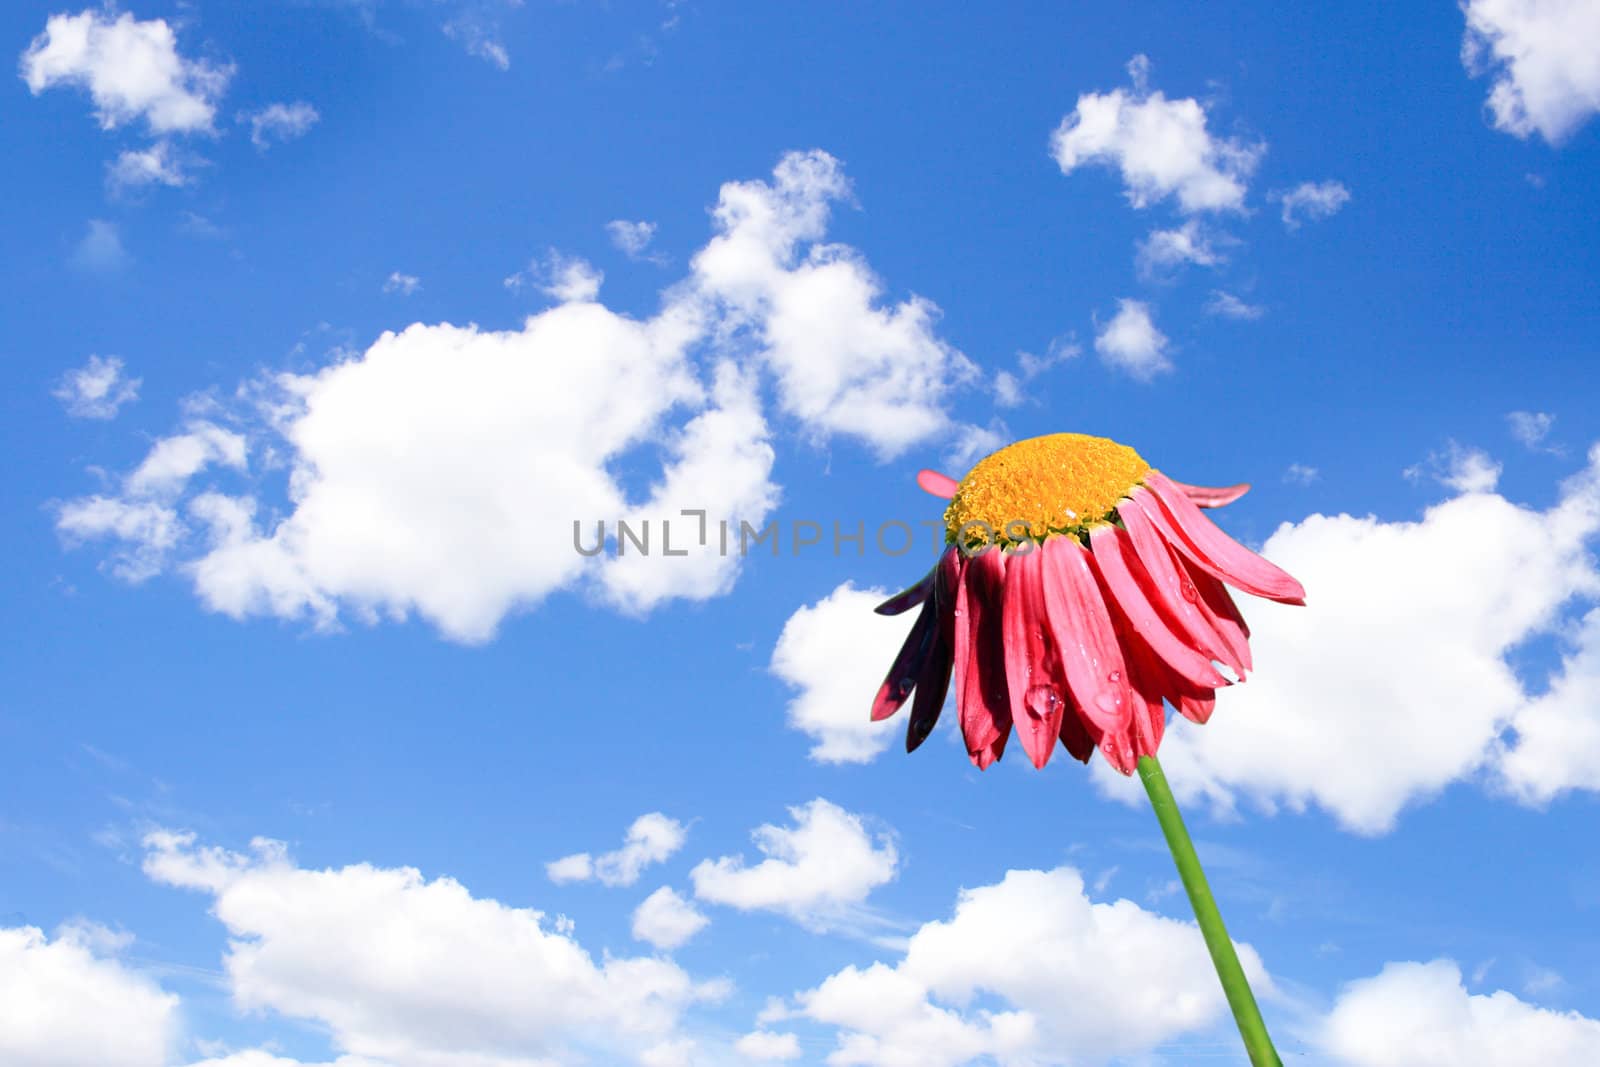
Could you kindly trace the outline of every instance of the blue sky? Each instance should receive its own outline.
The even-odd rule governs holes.
[[[18,75],[1,98],[7,389],[0,788],[0,1058],[9,1063],[180,1067],[529,1067],[536,1064],[1165,1064],[1242,1061],[1217,985],[1143,796],[1098,763],[970,767],[950,719],[914,757],[866,709],[907,625],[869,610],[929,566],[940,505],[913,484],[924,465],[957,475],[1001,443],[1060,430],[1113,436],[1180,480],[1255,486],[1218,521],[1306,584],[1303,610],[1244,599],[1259,673],[1223,695],[1207,727],[1175,721],[1161,751],[1286,1062],[1349,1065],[1600,1063],[1600,859],[1589,845],[1600,782],[1600,283],[1600,3],[1194,6],[767,5],[430,0],[62,7],[23,0],[0,13]],[[575,553],[571,523],[672,521],[675,546],[694,541],[686,508],[708,512],[712,546],[678,557]],[[713,552],[721,519],[778,525],[779,554]],[[873,542],[894,521],[920,532],[903,556]]]

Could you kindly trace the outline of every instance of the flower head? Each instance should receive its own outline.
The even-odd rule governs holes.
[[[1058,738],[1074,757],[1086,763],[1096,749],[1120,772],[1131,775],[1139,757],[1157,752],[1165,725],[1165,702],[1198,724],[1210,718],[1216,689],[1233,683],[1215,665],[1222,664],[1242,682],[1252,668],[1247,627],[1223,583],[1271,600],[1303,605],[1304,591],[1296,579],[1228,537],[1198,510],[1227,504],[1247,492],[1247,485],[1213,489],[1180,484],[1150,467],[1134,450],[1106,438],[1060,433],[1017,442],[986,457],[960,482],[928,470],[917,476],[922,488],[951,502],[945,512],[948,547],[927,577],[877,608],[892,615],[921,604],[921,611],[878,693],[871,713],[875,720],[889,717],[911,698],[907,750],[920,746],[937,721],[954,674],[956,706],[969,756],[981,770],[999,759],[1014,729],[1036,768],[1045,766]]]

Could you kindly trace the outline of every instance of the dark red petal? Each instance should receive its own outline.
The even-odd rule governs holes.
[[[1005,656],[1002,618],[1005,559],[1000,548],[989,548],[967,560],[963,567],[954,610],[953,649],[958,711],[964,738],[970,755],[989,748],[1011,725],[1005,675]]]
[[[1125,665],[1113,628],[1113,624],[1088,561],[1088,553],[1073,537],[1061,536],[1047,538],[1042,549],[1044,597],[1051,634],[1066,674],[1067,686],[1074,703],[1088,720],[1104,731],[1117,731],[1126,725],[1133,710]]]
[[[1191,485],[1167,477],[1170,483],[1179,490],[1199,508],[1214,508],[1232,503],[1247,493],[1251,487],[1248,482],[1225,487],[1206,487]]]
[[[917,473],[917,483],[925,492],[945,500],[952,499],[959,487],[959,483],[948,476],[930,469],[923,469]]]
[[[907,723],[906,749],[908,753],[913,751],[932,733],[946,700],[951,676],[953,650],[950,642],[943,632],[937,632],[932,652],[916,685],[912,711]]]
[[[1117,508],[1137,557],[1149,581],[1144,587],[1168,621],[1187,637],[1187,643],[1208,659],[1223,662],[1236,671],[1243,667],[1234,658],[1221,638],[1196,606],[1200,594],[1192,582],[1177,570],[1170,547],[1145,510],[1131,500],[1123,500]]]
[[[1000,733],[992,743],[980,751],[969,753],[969,757],[972,761],[981,771],[986,769],[1001,758],[1010,733],[1010,726],[1008,722],[1004,731]]]
[[[1062,673],[1051,668],[1059,661],[1046,636],[1047,621],[1042,572],[1042,551],[1036,542],[1010,555],[1006,566],[1003,613],[1003,634],[1009,709],[1015,729],[1034,767],[1042,769],[1053,753],[1067,709]]]
[[[1127,531],[1106,523],[1091,530],[1091,561],[1107,592],[1106,598],[1128,622],[1130,627],[1175,674],[1196,686],[1211,688],[1228,684],[1227,680],[1213,667],[1210,658],[1197,651],[1167,623],[1152,601],[1151,580],[1139,561]]]
[[[921,676],[935,645],[938,623],[935,605],[930,601],[925,603],[878,691],[871,713],[872,722],[887,719],[896,713],[910,694]]]
[[[931,593],[937,568],[927,574],[915,584],[889,598],[877,606],[874,610],[881,615],[891,616],[900,614],[912,607],[924,602]]]
[[[1069,753],[1080,762],[1087,763],[1096,749],[1101,733],[1093,724],[1084,720],[1080,711],[1074,706],[1069,706],[1068,713],[1061,718],[1060,740]]]
[[[1303,604],[1305,592],[1300,583],[1281,569],[1232,539],[1200,512],[1176,486],[1158,472],[1151,470],[1145,476],[1146,492],[1136,488],[1130,497],[1151,514],[1152,520],[1180,551],[1216,577],[1242,590],[1265,598],[1293,604]]]

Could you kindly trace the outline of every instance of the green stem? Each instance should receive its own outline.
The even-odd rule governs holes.
[[[1197,919],[1253,1067],[1283,1067],[1272,1044],[1255,999],[1228,934],[1163,771],[1154,755],[1138,759],[1138,769]]]

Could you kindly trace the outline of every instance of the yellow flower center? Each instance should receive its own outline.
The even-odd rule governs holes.
[[[1061,433],[1024,440],[1000,449],[979,462],[961,482],[944,515],[950,541],[964,539],[970,544],[987,539],[994,543],[1014,543],[1030,537],[1042,541],[1048,534],[1073,532],[1105,519],[1151,468],[1135,450],[1108,439],[1081,434]],[[987,525],[987,536],[979,522]]]

